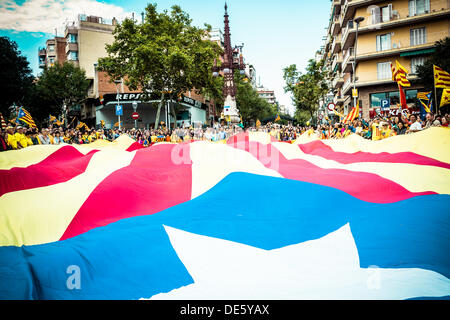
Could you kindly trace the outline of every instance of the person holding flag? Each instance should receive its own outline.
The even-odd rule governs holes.
[[[450,104],[450,86],[449,88],[443,89],[440,105],[440,107],[442,107]]]
[[[442,98],[446,98],[444,96],[448,97],[449,92],[450,88],[450,74],[446,71],[439,67],[435,65],[433,65],[434,79],[434,89],[436,105],[438,101],[437,96],[437,88],[442,88],[443,90],[442,94],[441,103],[437,111],[439,112],[441,107],[443,106],[442,101],[443,103]],[[448,99],[446,104],[448,104]],[[445,99],[444,102],[446,101]]]
[[[20,107],[16,120],[16,124],[20,124],[20,121],[24,123],[30,127],[31,128],[37,128],[37,127],[30,113],[22,107]]]

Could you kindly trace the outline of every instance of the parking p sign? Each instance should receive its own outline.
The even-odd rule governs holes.
[[[390,108],[390,101],[388,99],[385,99],[381,100],[381,110],[384,111],[388,111]]]
[[[123,106],[121,105],[117,105],[116,108],[116,116],[123,116]]]

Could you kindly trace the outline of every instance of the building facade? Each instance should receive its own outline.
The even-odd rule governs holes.
[[[265,86],[259,86],[257,89],[257,91],[260,97],[266,100],[269,104],[276,105],[277,103],[276,97],[274,91],[264,87]]]
[[[396,83],[392,80],[391,65],[397,61],[408,70],[411,87],[405,89],[408,106],[412,108],[415,104],[417,92],[422,89],[417,83],[416,71],[418,66],[423,64],[429,55],[433,53],[436,41],[443,39],[450,35],[450,0],[395,0],[387,1],[365,0],[333,0],[331,17],[325,44],[322,51],[325,58],[325,66],[331,75],[330,84],[334,94],[334,102],[346,115],[354,105],[352,96],[353,80],[358,91],[358,99],[362,112],[362,116],[366,119],[372,117],[379,111],[382,100],[389,100],[391,109],[394,114],[399,102],[399,91]],[[355,19],[360,17],[365,19],[357,26]],[[355,79],[353,75],[353,65],[355,61]]]
[[[57,37],[57,35],[54,39],[47,39],[45,48],[39,48],[38,52],[39,60],[39,68],[51,67],[57,63],[61,64],[66,61],[66,51],[65,53],[66,45],[66,37]]]

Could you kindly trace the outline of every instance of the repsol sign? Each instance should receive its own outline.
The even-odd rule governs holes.
[[[141,93],[120,93],[118,94],[105,94],[103,98],[104,98],[103,105],[105,105],[109,102],[115,102],[119,101],[121,103],[130,103],[134,101],[159,101],[161,96],[157,94]],[[207,105],[201,102],[188,97],[182,94],[181,98],[177,98],[175,101],[184,103],[194,107],[202,109],[206,109]]]

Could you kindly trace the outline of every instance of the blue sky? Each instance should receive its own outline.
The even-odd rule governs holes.
[[[289,95],[285,94],[283,88],[282,69],[291,64],[296,64],[300,70],[304,69],[308,61],[322,45],[329,19],[331,4],[330,0],[228,0],[232,38],[232,45],[244,43],[244,54],[247,63],[253,64],[262,84],[268,88],[274,90],[279,103],[292,107]],[[106,1],[84,0],[0,0],[0,36],[6,36],[17,42],[22,53],[29,61],[35,75],[39,72],[37,50],[45,45],[45,40],[54,35],[56,27],[61,35],[65,21],[71,21],[80,13],[102,16],[106,18],[129,16],[133,11],[138,18],[148,3],[157,3],[159,9],[167,9],[176,4],[189,14],[195,25],[200,26],[207,22],[214,28],[218,27],[223,28],[224,0],[152,0],[148,1],[136,0],[127,1],[111,0]]]

